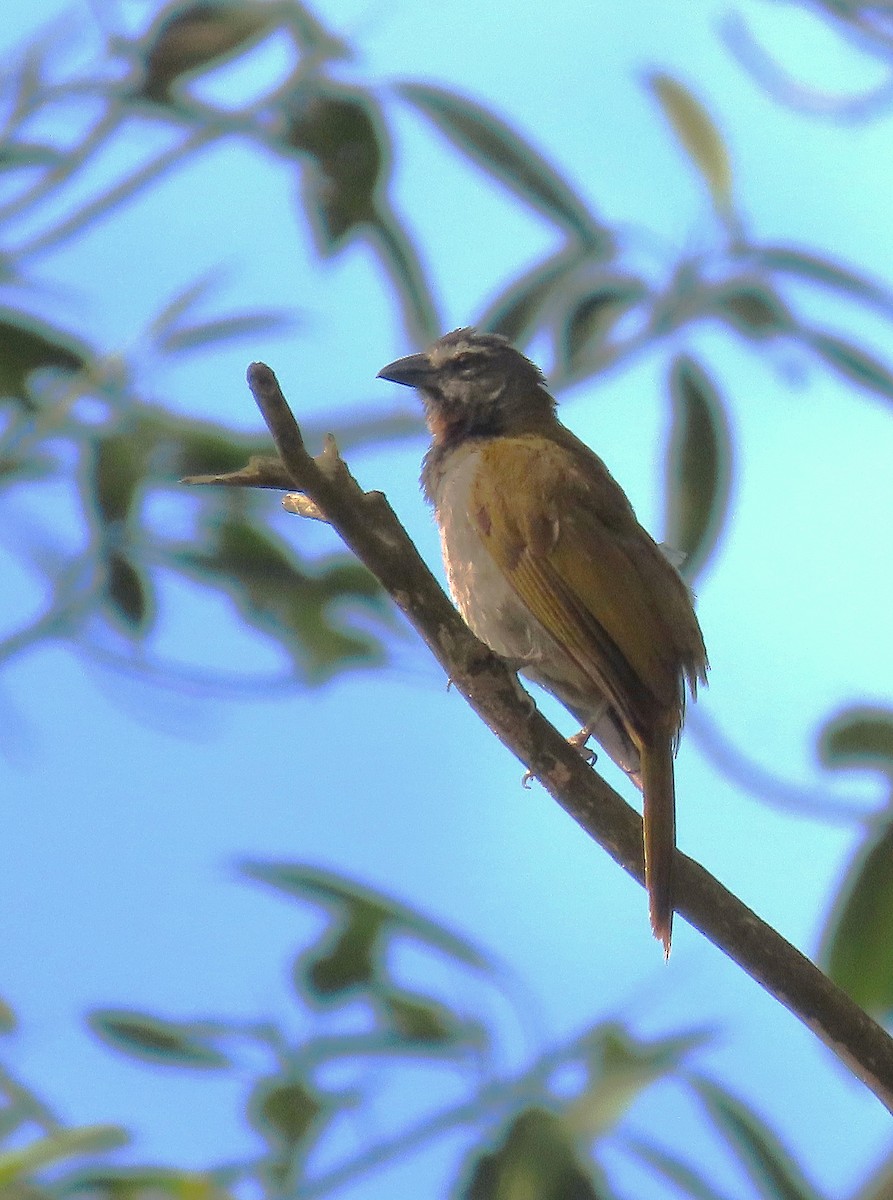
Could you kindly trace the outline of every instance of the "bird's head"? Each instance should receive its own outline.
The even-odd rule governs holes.
[[[553,415],[555,405],[545,386],[545,380],[539,368],[499,335],[478,333],[472,328],[461,328],[444,335],[425,351],[392,362],[378,372],[378,377],[416,388],[422,396],[427,423],[435,443],[455,442],[467,437],[497,436],[522,430]]]

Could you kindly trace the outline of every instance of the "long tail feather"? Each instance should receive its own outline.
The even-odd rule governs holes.
[[[673,901],[673,869],[675,849],[675,797],[672,741],[668,735],[643,746],[641,752],[641,766],[644,797],[644,838],[645,880],[649,898],[650,920],[655,937],[662,941],[666,957],[670,952],[674,908]]]

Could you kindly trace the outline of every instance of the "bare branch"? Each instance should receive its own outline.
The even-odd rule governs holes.
[[[382,493],[362,491],[339,456],[332,440],[316,460],[306,452],[301,432],[270,368],[257,362],[249,368],[248,382],[279,450],[291,486],[300,490],[379,580],[423,638],[455,686],[495,734],[542,783],[557,802],[640,884],[644,883],[641,818],[582,758],[536,709],[512,672],[471,633],[417,552]],[[893,1113],[893,1039],[803,955],[696,862],[678,851],[675,870],[677,911],[811,1029],[870,1088],[885,1107]]]

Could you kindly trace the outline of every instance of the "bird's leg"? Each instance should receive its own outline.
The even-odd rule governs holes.
[[[590,765],[594,764],[597,759],[597,753],[592,749],[587,747],[586,744],[594,732],[597,722],[591,722],[583,726],[578,733],[568,738],[568,743],[578,751]]]
[[[579,732],[567,738],[569,745],[576,749],[590,766],[594,766],[598,756],[594,750],[586,746],[586,743],[592,735],[597,722],[585,725]],[[522,777],[522,786],[528,789],[535,774],[529,769]]]

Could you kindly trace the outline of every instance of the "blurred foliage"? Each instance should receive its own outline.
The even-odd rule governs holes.
[[[600,1021],[562,1045],[533,1056],[521,1071],[505,1072],[501,1047],[524,1022],[529,999],[499,961],[450,930],[394,899],[317,868],[290,862],[250,862],[240,869],[245,879],[270,887],[300,909],[323,907],[331,925],[296,954],[292,996],[299,1020],[249,1022],[224,1018],[172,1019],[135,1011],[105,1008],[89,1014],[89,1026],[102,1042],[141,1065],[230,1076],[238,1085],[240,1109],[258,1144],[244,1161],[225,1160],[195,1172],[160,1164],[116,1163],[111,1153],[128,1142],[118,1126],[63,1127],[36,1095],[0,1066],[0,1196],[5,1200],[158,1200],[223,1200],[226,1196],[326,1196],[371,1170],[421,1152],[442,1138],[461,1136],[466,1150],[453,1193],[468,1200],[588,1200],[618,1196],[603,1149],[635,1161],[660,1178],[697,1180],[697,1166],[630,1132],[627,1117],[641,1095],[657,1083],[670,1081],[702,1105],[706,1121],[759,1182],[758,1195],[781,1198],[819,1195],[790,1189],[799,1169],[776,1137],[747,1106],[718,1085],[688,1073],[698,1051],[713,1039],[701,1030],[646,1041],[618,1022]],[[398,1102],[396,1128],[380,1129],[382,1097],[399,1096],[402,1081],[428,1073],[430,1105],[408,1114]],[[416,1013],[439,1013],[439,1020],[394,1020],[393,998],[410,996]],[[441,964],[435,993],[420,962],[406,967],[406,948]],[[374,930],[374,954],[366,938],[331,938],[348,930]],[[436,1098],[445,1078],[451,1079],[446,1106]],[[350,1116],[357,1136],[345,1139],[343,1117]],[[374,1109],[377,1136],[363,1133]],[[319,972],[323,959],[338,966],[333,973]]]
[[[0,639],[0,664],[54,637],[106,667],[177,685],[227,682],[201,663],[170,663],[160,653],[165,616],[159,597],[168,576],[188,581],[201,597],[227,596],[239,621],[278,647],[288,681],[306,686],[386,661],[395,625],[379,586],[347,554],[311,557],[274,526],[275,498],[222,488],[184,494],[179,477],[232,471],[270,444],[147,398],[139,375],[144,364],[293,328],[297,314],[263,311],[197,315],[213,298],[213,276],[186,285],[154,319],[133,355],[96,345],[85,317],[65,327],[40,314],[30,264],[68,245],[175,168],[184,171],[210,146],[237,135],[250,154],[278,163],[295,196],[296,220],[311,236],[321,268],[359,246],[374,258],[410,343],[420,345],[443,332],[427,253],[395,201],[392,168],[404,113],[449,142],[462,164],[552,225],[557,239],[541,262],[501,282],[475,323],[527,347],[534,339],[551,347],[550,381],[556,390],[599,378],[647,353],[666,356],[668,423],[664,462],[665,536],[693,586],[719,559],[732,510],[737,463],[730,431],[735,382],[685,350],[685,335],[706,325],[763,357],[791,345],[859,390],[893,401],[893,370],[881,352],[809,317],[824,294],[893,326],[893,292],[882,282],[816,248],[752,238],[721,121],[685,81],[654,71],[645,83],[656,110],[702,186],[714,218],[671,262],[652,263],[649,232],[611,224],[549,155],[487,103],[424,80],[368,80],[357,49],[299,0],[189,0],[161,7],[134,37],[106,37],[92,61],[68,54],[67,31],[54,27],[5,63],[0,83],[0,242],[6,298],[0,316],[0,499],[59,484],[73,499],[87,537],[65,552],[27,528],[16,530],[15,550],[46,589],[45,611]],[[611,1197],[613,1184],[598,1152],[610,1140],[682,1195],[721,1200],[721,1193],[685,1155],[623,1131],[626,1112],[644,1090],[667,1076],[686,1088],[760,1197],[818,1197],[774,1133],[733,1094],[683,1075],[699,1035],[642,1043],[624,1026],[601,1024],[510,1078],[498,1075],[494,1017],[404,977],[394,967],[401,945],[444,959],[458,976],[510,993],[503,968],[459,937],[393,900],[303,865],[254,862],[243,873],[290,900],[325,912],[325,929],[293,961],[293,992],[309,1033],[300,1041],[276,1025],[169,1019],[111,1008],[91,1014],[91,1029],[114,1049],[168,1068],[244,1073],[245,1045],[267,1058],[245,1089],[244,1115],[263,1147],[253,1162],[188,1172],[165,1167],[114,1166],[103,1158],[125,1136],[115,1127],[64,1128],[35,1094],[0,1070],[0,1197],[41,1200],[85,1193],[100,1200],[216,1200],[250,1180],[266,1195],[324,1194],[371,1167],[461,1127],[470,1140],[457,1197]],[[865,832],[827,922],[821,957],[833,977],[878,1017],[893,1017],[893,839],[888,808]],[[893,99],[893,25],[887,5],[849,0],[812,0],[805,8],[887,64],[887,81],[847,97],[825,95],[793,81],[737,17],[726,25],[726,39],[750,71],[778,100],[842,120],[871,115]],[[363,1066],[373,1062],[386,1080],[410,1069],[455,1070],[469,1087],[469,1098],[356,1153],[320,1175],[313,1153],[347,1112],[364,1112],[374,1086]],[[893,710],[878,708],[842,712],[820,733],[820,758],[828,769],[873,769],[893,778]],[[292,65],[241,107],[224,107],[200,96],[202,79],[274,35],[289,42]],[[396,440],[419,432],[415,412],[331,414],[327,421],[343,448]],[[144,156],[101,185],[90,172],[101,154],[124,135]],[[183,509],[176,539],[151,519],[159,497]],[[889,1194],[889,1162],[859,1193],[867,1200]],[[140,135],[151,125],[171,135],[163,151]],[[579,1073],[574,1094],[557,1085],[561,1069]],[[0,1002],[0,1033],[11,1034],[16,1017]]]

